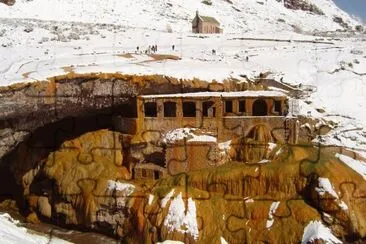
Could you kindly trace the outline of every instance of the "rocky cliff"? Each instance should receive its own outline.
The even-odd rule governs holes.
[[[0,3],[3,3],[7,5],[11,6],[15,4],[15,0],[0,0]]]
[[[301,10],[310,12],[316,14],[320,15],[324,15],[324,13],[320,8],[313,4],[305,0],[277,0],[278,2],[282,2],[286,8],[287,8],[295,10]]]
[[[271,134],[258,125],[248,137],[234,138],[228,145],[228,153],[217,167],[172,175],[157,181],[133,179],[133,163],[139,159],[135,156],[137,148],[145,149],[143,141],[117,131],[113,124],[114,115],[134,116],[126,111],[132,111],[133,100],[138,94],[163,93],[252,89],[268,89],[259,83],[237,83],[233,79],[220,84],[194,80],[182,80],[159,76],[128,76],[116,74],[93,74],[83,75],[69,74],[43,82],[20,84],[0,88],[1,108],[1,180],[8,182],[0,187],[2,198],[11,198],[17,201],[22,213],[32,222],[46,221],[71,228],[98,231],[132,243],[153,243],[169,239],[183,241],[187,243],[216,243],[223,239],[230,243],[270,241],[276,242],[324,241],[329,237],[333,240],[354,242],[364,240],[366,236],[365,208],[366,184],[362,171],[358,170],[365,163],[365,159],[346,149],[305,143],[300,145],[272,144]],[[329,232],[328,237],[317,235],[320,229]]]

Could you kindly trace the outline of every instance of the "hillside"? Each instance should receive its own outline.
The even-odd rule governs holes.
[[[161,30],[166,30],[167,24],[171,26],[174,32],[190,32],[190,22],[196,10],[199,10],[202,14],[216,17],[221,23],[226,33],[239,33],[256,31],[257,32],[270,33],[278,31],[290,31],[294,30],[301,31],[333,31],[348,26],[352,29],[359,23],[337,7],[331,0],[244,0],[208,0],[204,1],[196,0],[181,1],[177,0],[164,0],[148,1],[142,0],[128,1],[108,0],[104,1],[92,0],[31,0],[18,0],[14,6],[8,7],[4,5],[0,6],[1,18],[27,18],[43,20],[70,21],[90,23],[105,23],[133,27]],[[342,26],[334,21],[335,17],[346,24]]]

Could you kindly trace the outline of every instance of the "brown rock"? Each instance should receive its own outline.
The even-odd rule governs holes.
[[[40,223],[40,219],[39,221],[37,214],[34,212],[30,213],[26,218],[26,221],[33,224],[38,224]]]
[[[39,213],[45,217],[50,218],[51,218],[52,212],[52,208],[47,197],[46,197],[43,196],[38,198],[38,209]]]

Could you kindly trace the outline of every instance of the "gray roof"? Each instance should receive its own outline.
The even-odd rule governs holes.
[[[203,92],[183,93],[165,94],[145,95],[139,96],[145,99],[166,98],[194,98],[194,97],[198,98],[207,97],[205,98],[216,97],[232,98],[249,97],[286,97],[286,94],[280,91],[259,90],[255,91],[248,90],[246,91],[222,92]]]

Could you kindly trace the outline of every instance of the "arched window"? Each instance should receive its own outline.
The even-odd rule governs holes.
[[[266,116],[267,114],[268,109],[265,100],[261,99],[257,99],[253,104],[252,111],[252,115],[255,116]]]
[[[157,104],[154,102],[148,102],[144,104],[145,117],[157,117]]]
[[[164,102],[164,117],[176,117],[176,103],[174,102]]]
[[[183,117],[196,117],[196,104],[193,102],[183,102]]]

